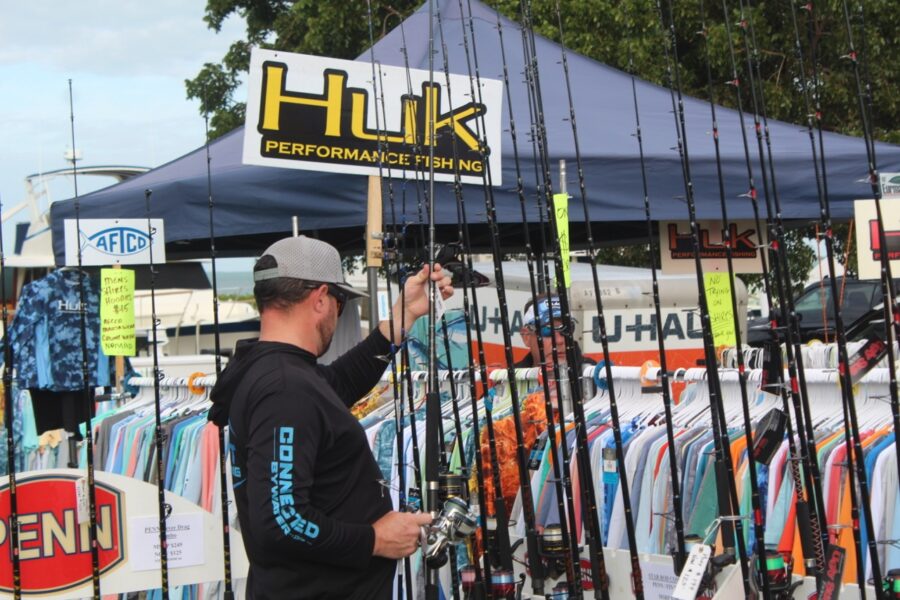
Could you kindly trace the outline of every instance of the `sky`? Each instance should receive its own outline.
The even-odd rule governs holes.
[[[218,62],[232,42],[243,37],[243,20],[232,15],[217,35],[203,20],[206,0],[83,0],[77,3],[60,0],[5,2],[0,27],[0,155],[0,196],[4,213],[25,199],[24,179],[28,175],[69,166],[64,157],[71,144],[68,79],[72,79],[76,146],[83,156],[78,166],[117,165],[155,167],[174,159],[204,144],[204,122],[195,100],[187,101],[184,80],[193,78],[206,62]],[[72,178],[58,178],[51,186],[52,199],[59,200],[74,196]],[[78,189],[81,194],[113,183],[110,178],[78,177]],[[7,253],[12,249],[12,223],[25,219],[25,212],[3,221],[4,248]]]

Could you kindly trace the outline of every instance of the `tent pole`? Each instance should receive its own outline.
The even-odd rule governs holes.
[[[368,280],[369,306],[369,332],[377,325],[378,311],[378,270],[382,265],[382,242],[381,238],[382,226],[382,208],[381,177],[373,175],[368,177],[367,223],[366,234],[366,260]]]

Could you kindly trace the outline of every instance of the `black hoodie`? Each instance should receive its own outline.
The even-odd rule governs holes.
[[[390,497],[379,482],[383,476],[369,448],[365,432],[348,408],[376,385],[387,364],[379,357],[391,352],[389,343],[378,330],[328,367],[317,365],[315,356],[295,346],[276,342],[243,343],[213,389],[210,421],[229,425],[229,445],[235,498],[244,545],[250,561],[248,597],[257,600],[272,598],[335,598],[375,599],[390,598],[396,561],[371,556],[375,541],[372,523],[392,509]]]

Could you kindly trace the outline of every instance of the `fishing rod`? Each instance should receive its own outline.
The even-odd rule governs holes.
[[[435,312],[435,319],[429,323],[429,336],[435,338],[432,357],[436,379],[438,370],[437,349],[437,322],[440,321],[441,332],[444,338],[444,344],[448,361],[450,360],[450,343],[446,315]],[[440,442],[440,451],[438,455],[438,474],[439,478],[444,474],[449,472],[449,464],[447,454],[447,446],[443,422],[442,418],[437,420],[438,438]],[[433,210],[431,196],[433,192],[433,187],[421,194],[420,186],[422,182],[419,178],[423,174],[418,167],[414,171],[416,178],[416,196],[418,201],[420,222],[422,215],[423,195],[430,212]],[[454,429],[458,439],[462,439],[462,425],[459,419],[459,413],[458,406],[455,402],[456,382],[450,377],[450,383],[454,422]],[[444,50],[444,70],[448,95],[450,98],[450,81],[446,58],[446,45],[443,41],[443,30],[440,11],[436,11],[435,15],[442,46]],[[411,98],[414,94],[409,76],[409,65],[407,61],[407,92]],[[435,246],[434,255],[430,260],[432,265],[437,262],[440,256],[447,254],[444,250],[439,253]],[[434,143],[429,147],[429,162],[433,161]],[[440,407],[440,392],[436,382],[434,389],[438,399],[438,406]],[[431,120],[425,123],[427,132],[432,129]],[[421,247],[425,247],[427,243],[423,236]],[[401,34],[405,41],[405,33],[401,25]],[[433,85],[433,66],[430,81]],[[431,119],[433,115],[427,115],[425,119]],[[416,147],[420,147],[416,138]],[[447,367],[451,372],[453,367]]]
[[[164,445],[161,414],[160,381],[163,376],[159,368],[157,331],[158,327],[155,299],[155,285],[156,273],[153,255],[153,248],[154,238],[158,232],[152,225],[150,215],[150,201],[152,194],[152,189],[145,189],[145,202],[147,226],[147,232],[151,242],[148,244],[149,258],[150,288],[153,358],[154,405],[155,427],[155,448],[158,476],[157,486],[158,496],[158,521],[160,549],[159,554],[160,558],[161,590],[163,600],[169,600],[169,577],[168,568],[166,520],[171,509],[165,500],[165,465],[163,457]]]
[[[774,253],[773,268],[785,332],[785,348],[791,385],[791,392],[800,443],[800,456],[807,482],[808,508],[814,514],[800,520],[801,543],[813,549],[804,551],[806,564],[813,568],[813,561],[810,557],[814,555],[816,572],[826,569],[824,551],[827,544],[827,530],[825,507],[819,467],[816,457],[815,441],[801,349],[799,321],[794,304],[781,209],[777,186],[770,134],[768,127],[764,92],[752,13],[748,10],[745,17],[744,0],[739,0],[741,15],[741,30],[749,50],[746,54],[749,86],[753,108],[756,136],[770,236],[776,238],[771,248]],[[763,151],[763,139],[767,147]]]
[[[871,125],[871,120],[866,108],[866,97],[871,105],[870,85],[866,85],[869,91],[864,91],[859,71],[858,54],[854,44],[852,27],[847,1],[842,0],[842,5],[847,34],[848,50],[847,56],[853,69],[860,114],[866,148],[868,176],[876,208],[878,233],[881,250],[880,258],[883,299],[887,333],[887,344],[890,360],[892,378],[890,387],[892,396],[891,401],[896,425],[897,419],[897,388],[896,373],[893,357],[892,341],[888,324],[892,322],[891,309],[893,283],[881,207],[881,192],[875,152],[875,145]],[[854,451],[858,473],[858,487],[865,525],[867,530],[867,540],[875,589],[875,597],[881,599],[885,596],[873,524],[868,478],[866,473],[855,403],[851,389],[848,393],[848,404]],[[851,383],[851,376],[848,358],[844,371],[844,379],[847,384]],[[858,571],[864,571],[863,562],[858,561]],[[839,340],[844,331],[838,331]],[[862,5],[858,6],[862,18]]]
[[[843,324],[836,287],[836,277],[834,261],[833,238],[827,182],[827,176],[822,128],[822,114],[818,89],[818,65],[814,54],[812,61],[815,107],[815,111],[811,109],[800,37],[796,8],[791,4],[791,15],[795,36],[795,52],[799,70],[799,80],[807,114],[807,129],[810,141],[813,162],[817,178],[817,189],[820,205],[820,219],[824,233],[831,287],[833,310],[837,326],[838,319]],[[892,303],[890,293],[892,284],[882,278],[882,292],[884,300],[884,310],[890,380],[892,410],[897,418],[897,413],[893,409],[897,403],[896,384],[896,374],[890,332]],[[809,27],[813,27],[814,15],[814,6],[809,2],[805,7],[809,12]],[[845,404],[844,409],[845,423],[849,416],[848,409]],[[841,344],[841,337],[836,330],[836,343]],[[851,513],[856,499],[851,498]],[[818,147],[814,134],[817,129],[818,135]],[[842,341],[846,349],[846,335]],[[842,368],[847,369],[848,364],[844,362]],[[858,561],[858,566],[862,566],[862,561]],[[851,480],[853,476],[851,468],[850,474]],[[886,272],[882,268],[882,276]]]
[[[213,313],[215,364],[216,379],[220,376],[222,369],[219,310],[219,301],[217,279],[217,256],[215,240],[214,219],[214,201],[212,187],[209,123],[209,115],[206,111],[204,115],[208,202],[210,254],[213,295]],[[222,510],[223,569],[224,573],[224,600],[232,600],[234,596],[232,580],[229,511],[230,502],[228,496],[227,465],[227,452],[225,440],[225,426],[217,427],[218,432],[220,493]]]
[[[729,284],[730,302],[735,339],[739,386],[740,390],[745,439],[747,444],[747,463],[751,493],[752,521],[755,539],[755,547],[747,548],[750,556],[756,555],[759,566],[757,570],[764,600],[768,600],[774,597],[768,569],[766,568],[765,529],[754,448],[753,431],[750,414],[740,321],[739,317],[733,257],[733,245],[725,195],[724,178],[722,166],[718,124],[713,84],[708,32],[705,19],[704,2],[700,0],[700,12],[701,26],[699,34],[703,38],[707,78],[707,83],[712,130],[723,232],[723,240]]]
[[[488,164],[486,150],[489,145],[482,118],[476,120],[476,130],[480,135],[484,148],[480,156],[484,177],[483,185],[485,209],[494,266],[494,282],[497,292],[497,301],[500,311],[500,328],[503,336],[504,356],[511,399],[512,416],[516,437],[516,462],[519,478],[519,491],[521,495],[522,513],[525,523],[525,542],[528,553],[527,559],[531,574],[531,587],[535,594],[542,594],[544,590],[544,566],[540,559],[533,498],[531,494],[531,479],[528,469],[528,450],[525,446],[525,441],[518,390],[515,384],[515,362],[513,358],[508,305],[506,298],[506,285],[503,273],[503,255],[500,245],[500,230],[497,224],[497,212],[493,191],[493,177]],[[468,68],[470,93],[473,101],[482,102],[481,82],[471,0],[468,1],[469,14],[468,23],[471,34],[471,56],[469,49],[469,39],[463,26],[463,47]],[[460,14],[465,13],[460,0]]]
[[[858,7],[862,37],[862,54],[864,71],[864,88],[865,110],[861,107],[867,151],[869,180],[875,202],[879,241],[882,250],[880,258],[882,273],[882,293],[883,297],[889,370],[892,418],[895,432],[900,432],[900,400],[898,400],[898,386],[894,353],[894,348],[888,323],[893,324],[894,340],[900,339],[900,311],[898,311],[896,293],[893,282],[892,269],[887,251],[887,242],[881,210],[881,201],[882,193],[877,165],[874,136],[872,131],[873,111],[873,97],[871,79],[868,69],[868,54],[866,44],[864,6],[860,3]],[[853,61],[854,69],[859,90],[859,76],[857,62]],[[898,471],[900,471],[900,444],[894,444],[898,455]],[[851,53],[851,59],[856,55]]]
[[[463,278],[463,312],[466,324],[466,339],[468,354],[473,347],[472,328],[476,331],[479,370],[484,391],[485,422],[488,438],[490,471],[494,497],[493,535],[489,535],[489,517],[488,495],[485,488],[484,469],[479,420],[477,378],[474,362],[469,359],[467,366],[470,399],[472,404],[472,424],[475,443],[475,468],[479,516],[482,532],[482,556],[477,556],[477,548],[473,550],[474,577],[471,586],[471,598],[504,598],[503,590],[495,589],[491,570],[497,570],[496,576],[512,576],[511,549],[508,532],[505,502],[502,493],[499,462],[493,425],[492,406],[483,345],[473,263],[470,252],[466,252],[464,257],[466,274]],[[471,248],[471,244],[458,163],[457,139],[453,135],[451,142],[454,163],[457,167],[454,173],[453,189],[457,212],[457,237],[465,249]],[[441,39],[443,64],[448,100],[452,104],[448,58],[442,20],[438,11],[437,20]],[[461,446],[460,451],[464,472],[468,472],[464,450]],[[445,341],[448,345],[448,368],[454,376],[450,364],[449,340],[445,331]],[[469,298],[470,288],[472,296],[471,304]]]
[[[413,386],[408,347],[402,340],[398,346],[391,339],[391,366],[394,383],[395,419],[397,431],[398,504],[401,511],[413,511],[420,510],[422,484],[419,458],[420,458],[413,397]],[[404,395],[409,404],[410,443],[412,442],[414,491],[407,497],[408,487],[407,476],[405,430],[407,420],[405,412]],[[413,600],[413,576],[410,557],[404,557],[404,574],[406,578],[406,595],[408,600]],[[389,325],[392,331],[395,324],[393,311],[389,311]],[[401,331],[406,332],[405,314],[401,314]],[[402,304],[404,292],[401,281],[398,295]],[[403,590],[403,575],[398,578],[398,591]],[[397,374],[396,359],[399,350],[400,357],[400,372]],[[392,307],[390,285],[388,284],[388,302]],[[374,323],[374,316],[370,315],[370,323]],[[398,270],[401,263],[398,255]],[[393,211],[393,196],[391,198]]]
[[[643,583],[631,503],[631,499],[625,462],[624,445],[622,435],[609,349],[609,343],[598,274],[595,264],[597,259],[596,250],[592,232],[592,224],[587,197],[583,165],[580,150],[576,116],[573,100],[563,28],[558,0],[555,3],[559,31],[563,70],[566,86],[570,122],[573,138],[579,186],[587,240],[588,255],[590,259],[593,287],[597,309],[601,346],[603,351],[606,376],[607,393],[609,400],[617,467],[624,508],[625,523],[632,569],[631,577],[632,591],[637,599],[643,599]]]
[[[659,254],[653,229],[650,204],[639,107],[633,54],[629,43],[628,62],[628,72],[630,76],[635,120],[635,136],[637,141],[640,163],[643,198],[650,261],[654,315],[660,362],[659,374],[661,385],[666,424],[666,431],[672,492],[673,514],[676,537],[673,555],[674,571],[679,576],[686,560],[681,481],[678,475],[678,459],[675,444],[672,411],[673,402],[669,380],[669,372],[665,347],[664,333],[656,258]],[[629,19],[628,25],[629,37],[632,37],[633,19]]]
[[[671,0],[667,4],[670,20],[667,27],[661,0],[656,0],[662,31],[668,30],[668,44],[664,44],[665,50],[666,68],[676,129],[677,147],[682,166],[686,202],[688,210],[698,291],[698,304],[701,319],[705,360],[716,458],[715,462],[719,509],[723,544],[726,556],[734,557],[734,545],[736,540],[745,596],[753,595],[753,589],[744,539],[742,518],[739,514],[734,469],[730,456],[730,445],[717,366],[717,361],[705,288],[705,278],[699,249],[700,243],[699,226],[697,222],[689,155],[675,31],[674,16]]]
[[[477,378],[474,361],[468,361],[467,370],[470,389],[469,393],[472,407],[472,423],[475,446],[474,458],[480,523],[482,532],[482,552],[480,557],[474,552],[475,579],[473,586],[473,598],[494,598],[492,571],[512,574],[511,552],[505,505],[500,482],[496,441],[493,428],[492,405],[481,331],[477,297],[473,284],[471,290],[472,297],[470,303],[469,286],[463,284],[463,310],[466,320],[466,343],[470,353],[473,347],[472,328],[477,333],[475,342],[478,353],[478,368],[483,384],[484,396],[482,404],[484,408],[486,430],[488,437],[488,457],[494,497],[489,499],[485,484],[485,467],[483,457],[479,418]],[[464,203],[459,183],[455,187],[457,209],[462,218],[458,219],[458,233],[468,248],[469,235]],[[472,264],[471,255],[467,254],[467,266],[471,272]],[[489,525],[492,519],[494,528],[492,534]],[[493,507],[493,518],[490,511]]]
[[[582,574],[580,566],[576,562],[579,555],[578,541],[575,534],[577,527],[570,469],[571,460],[569,447],[566,438],[566,412],[561,393],[556,394],[558,412],[560,437],[557,437],[550,387],[544,384],[543,391],[548,426],[547,433],[549,442],[553,483],[557,499],[557,510],[562,544],[569,550],[565,562],[569,597],[582,598]],[[497,11],[497,26],[501,55],[504,87],[510,123],[510,131],[516,175],[516,189],[522,217],[522,230],[532,302],[535,312],[539,304],[539,292],[534,265],[537,260],[529,231],[525,194],[518,149],[518,143],[506,57],[502,22]],[[541,381],[548,382],[547,361],[544,345],[543,328],[536,318],[535,334],[538,353]],[[556,381],[559,381],[559,362],[555,347],[551,349]],[[557,344],[551,332],[551,344]]]
[[[484,485],[484,464],[480,436],[477,431],[475,459],[480,499],[483,545],[487,553],[483,566],[485,591],[488,598],[505,598],[508,586],[513,581],[513,563],[508,524],[508,511],[502,490],[498,452],[494,427],[493,404],[495,390],[490,384],[482,334],[480,310],[477,289],[473,277],[468,285],[463,285],[463,304],[467,322],[473,324],[466,329],[468,348],[473,348],[472,328],[475,332],[475,346],[478,358],[476,367],[471,360],[468,365],[473,411],[473,424],[478,429],[478,395],[476,379],[479,375],[484,392],[482,404],[484,411],[488,445],[488,458],[493,496],[488,504],[488,495]],[[457,173],[455,177],[454,188],[458,219],[458,235],[465,249],[471,249],[471,239],[461,182]],[[464,256],[466,269],[473,274],[474,268],[470,250]],[[509,383],[515,390],[513,378]]]
[[[413,447],[415,483],[418,490],[423,489],[419,480],[419,452],[414,410],[412,399],[412,384],[408,352],[400,352],[400,369],[398,374],[397,353],[406,345],[401,341],[399,345],[390,339],[391,348],[388,360],[390,364],[396,435],[398,482],[398,510],[403,512],[420,509],[410,505],[410,500],[407,496],[407,476],[405,458],[406,449],[404,431],[406,419],[404,412],[404,382],[409,390],[411,436]],[[391,214],[392,234],[382,236],[383,242],[388,248],[383,254],[389,274],[391,258],[396,258],[398,274],[400,272],[402,253],[395,252],[401,236],[397,228],[396,206],[390,166],[385,166],[380,158],[385,154],[379,151],[379,185],[381,185],[383,170],[387,169],[389,203]],[[376,120],[376,132],[382,132],[381,123],[386,120],[383,87],[380,70],[377,70],[374,52],[374,32],[371,0],[367,0],[367,8],[370,49],[370,61],[372,69],[372,84],[376,102],[375,116]],[[403,571],[397,575],[398,597],[405,591],[407,600],[413,599],[411,558],[407,556],[403,560]],[[393,332],[395,325],[393,311],[388,310],[389,331]],[[388,306],[393,306],[392,290],[388,280],[387,291]],[[369,314],[370,332],[374,327],[377,315]],[[406,331],[405,314],[401,314],[401,332]],[[401,304],[404,292],[402,282],[398,281]],[[383,137],[379,134],[379,145],[383,144]],[[376,108],[380,99],[381,112]],[[390,482],[390,472],[385,477]],[[420,501],[421,491],[415,501]]]
[[[515,371],[505,281],[502,266],[503,256],[499,241],[500,234],[496,216],[496,206],[492,190],[493,183],[486,152],[482,151],[480,158],[484,175],[483,186],[486,216],[489,233],[504,350],[508,381],[510,385],[512,414],[516,440],[516,455],[527,551],[527,560],[531,575],[531,586],[535,595],[544,594],[544,566],[540,560],[533,499],[528,468],[528,450],[525,446],[518,390],[515,384]],[[469,74],[470,92],[473,101],[482,102],[480,73],[473,18],[470,0],[468,4],[469,13],[468,24],[471,34],[471,56],[465,27],[463,27],[463,45]],[[482,117],[476,120],[476,130],[480,129],[481,138],[485,149],[490,147]],[[461,16],[464,14],[462,0],[459,0]]]
[[[824,560],[824,547],[819,534],[813,535],[813,531],[827,533],[824,523],[824,510],[820,510],[822,498],[812,483],[812,473],[816,468],[805,468],[806,486],[801,477],[800,464],[809,465],[809,456],[797,449],[792,421],[789,417],[786,421],[786,436],[790,458],[788,467],[796,494],[796,511],[807,572],[821,570]],[[774,347],[769,349],[771,359],[775,365],[771,371],[774,376],[774,382],[764,382],[765,386],[776,389],[782,400],[782,409],[785,415],[790,415],[789,401],[793,402],[795,415],[801,412],[799,395],[802,388],[796,376],[791,344],[785,352],[788,356],[790,385],[785,384],[780,348],[777,342],[781,334],[777,319],[773,316],[768,322]],[[739,77],[736,56],[729,18],[730,12],[727,0],[722,0],[723,12],[726,16],[725,29],[731,68],[731,81],[727,83],[735,90],[735,103],[740,123],[744,124],[744,113],[741,89],[742,81]],[[748,181],[748,191],[745,195],[751,202],[756,230],[762,233],[758,197],[746,128],[741,125],[740,129]],[[774,316],[776,309],[774,284],[772,280],[775,276],[769,268],[767,253],[760,248],[759,255],[763,277],[763,286],[768,305]],[[764,169],[761,170],[765,194],[768,189],[768,180]],[[755,129],[759,131],[758,119],[754,110]],[[778,259],[776,255],[774,268],[778,270]]]
[[[460,460],[462,464],[462,478],[463,482],[467,481],[467,470],[465,466],[465,457],[461,447],[462,439],[462,430],[456,394],[457,392],[452,363],[451,350],[448,325],[446,315],[441,315],[441,330],[443,337],[447,368],[451,402],[454,419],[454,448],[460,451]],[[451,578],[451,592],[454,600],[459,600],[459,579],[457,553],[451,549],[449,553],[449,559]],[[440,439],[442,444],[441,461],[441,474],[448,478],[441,483],[449,484],[449,477],[450,473],[449,462],[451,458],[447,456],[446,434],[442,425],[440,433]]]
[[[427,509],[435,519],[440,511],[439,464],[438,456],[439,440],[438,424],[441,418],[439,386],[437,368],[437,347],[435,331],[435,325],[437,321],[437,304],[440,300],[437,295],[437,287],[434,281],[428,278],[429,299],[428,326],[428,380],[425,403],[426,403],[425,478],[427,489],[423,490]],[[429,273],[434,273],[436,250],[435,243],[434,200],[434,140],[429,140],[428,183],[428,257]],[[434,86],[434,8],[435,0],[428,0],[429,15],[428,42],[428,57],[429,85]],[[425,600],[439,600],[439,587],[438,569],[426,562]],[[435,131],[436,109],[432,109],[425,116],[425,127],[429,136],[433,136]]]
[[[450,472],[445,431],[442,415],[440,391],[435,387],[437,412],[438,464],[438,502],[441,503],[449,497],[462,495],[466,500],[465,485],[458,481],[464,480],[468,470],[464,453],[460,448],[460,456],[463,475],[455,475]],[[440,319],[448,363],[452,414],[454,418],[455,439],[461,444],[463,437],[456,393],[456,382],[453,372],[446,316],[442,314]],[[453,586],[452,593],[455,599],[459,597],[459,576],[457,556],[454,552],[450,552],[449,557],[451,581]],[[412,87],[408,59],[405,52],[405,30],[401,21],[401,35],[403,39],[404,62],[406,70],[408,95],[411,99],[415,96]],[[419,188],[421,171],[417,167],[415,171],[417,203],[420,223],[424,221],[422,217],[422,195]],[[475,585],[482,585],[481,570],[479,565],[475,569]],[[431,357],[436,378],[437,367],[436,341]],[[441,567],[437,563],[442,561],[435,560],[427,563],[428,568],[434,571]],[[414,132],[415,155],[421,155],[418,137]],[[429,322],[430,335],[436,335],[436,323]],[[411,418],[414,418],[414,411],[411,404]],[[437,16],[440,29],[440,12]],[[423,248],[426,240],[421,239]],[[432,259],[432,264],[438,259]],[[404,139],[403,146],[407,145]]]
[[[0,223],[0,301],[2,301],[3,360],[4,364],[3,380],[5,410],[4,417],[6,428],[6,442],[9,489],[9,532],[11,549],[10,556],[12,567],[12,591],[14,600],[20,600],[22,595],[20,546],[19,541],[17,482],[13,425],[15,414],[14,401],[12,393],[13,377],[13,352],[9,334],[6,282],[6,272],[2,228],[2,223]],[[2,200],[0,200],[0,214],[2,214]]]
[[[90,384],[87,350],[87,326],[85,280],[88,276],[83,270],[83,264],[80,222],[80,201],[77,182],[77,158],[75,138],[73,90],[72,79],[68,80],[72,152],[76,247],[79,298],[79,311],[81,342],[81,370],[83,389],[83,401],[86,412],[86,431],[85,436],[87,460],[86,472],[89,520],[88,532],[91,550],[91,578],[94,600],[100,600],[99,548],[97,542],[96,485],[94,474],[93,439],[92,418],[93,412],[93,391]]]
[[[440,498],[454,494],[463,493],[462,489],[451,488],[454,484],[454,477],[449,471],[446,455],[446,446],[442,419],[438,419],[438,430],[439,444],[441,451],[439,455],[439,477],[441,481],[439,488],[439,494]],[[462,443],[462,425],[459,415],[455,385],[455,375],[452,371],[452,363],[450,358],[449,341],[446,323],[446,317],[442,315],[441,320],[450,373],[452,413],[454,417],[454,425],[458,445]],[[484,597],[484,580],[481,566],[476,557],[474,567],[474,580],[466,583],[477,598]],[[403,42],[402,50],[406,72],[408,93],[411,98],[415,96],[412,87],[406,44],[405,31],[402,21],[400,25]],[[451,579],[454,584],[453,594],[456,598],[459,593],[457,584],[458,578],[456,555],[451,552],[450,561]],[[474,372],[470,370],[470,377],[471,393],[475,422],[474,426],[476,438],[478,438],[477,409],[474,405],[476,398]],[[419,188],[419,178],[420,172],[417,168],[415,172],[417,204],[420,223],[424,221],[423,216],[422,195]],[[481,506],[486,506],[483,479],[480,467],[477,476],[478,498]],[[460,459],[462,466],[462,473],[468,473],[467,459],[463,448],[459,445]],[[421,155],[421,143],[418,134],[414,132],[413,138],[415,155]],[[449,74],[445,66],[445,74],[448,79],[448,93],[449,91]],[[485,572],[489,574],[490,565],[485,564]],[[437,16],[439,28],[441,27],[440,12]],[[481,457],[479,453],[476,457],[476,462],[480,462]],[[391,204],[393,212],[394,203],[392,195]],[[415,411],[410,403],[411,415]],[[421,246],[425,246],[424,235]],[[496,486],[499,491],[499,478]],[[406,240],[404,235],[403,239],[404,245]],[[408,144],[404,139],[403,145]],[[459,185],[457,172],[457,186]],[[432,356],[435,361],[437,356]],[[441,29],[441,35],[443,40],[443,34]],[[434,330],[433,324],[430,329]],[[455,476],[456,480],[461,477]],[[464,483],[459,486],[465,487]],[[412,394],[410,389],[410,399]]]
[[[583,515],[586,520],[585,535],[589,549],[592,581],[595,595],[607,600],[609,596],[609,580],[603,555],[601,527],[594,486],[587,435],[587,424],[583,404],[583,393],[580,383],[581,374],[576,364],[572,322],[563,270],[561,251],[558,243],[552,251],[560,309],[564,324],[563,333],[568,376],[571,387],[572,407],[575,426],[576,450],[576,464],[585,501],[582,506]],[[544,201],[543,211],[550,226],[550,232],[554,239],[559,239],[551,196],[552,184],[549,161],[549,153],[537,61],[537,56],[529,2],[522,0],[520,6],[526,79],[532,112],[532,122],[536,134],[533,139],[537,156],[536,171],[540,165],[538,181],[543,185],[539,199]],[[545,276],[549,282],[548,266],[544,262]],[[552,353],[556,355],[555,338]],[[555,376],[559,367],[555,367]]]
[[[449,380],[452,411],[454,416],[454,424],[462,471],[467,477],[470,473],[465,454],[459,445],[463,438],[460,414],[457,399],[457,390],[452,359],[449,331],[445,313],[441,318],[441,324],[444,341],[447,364],[447,369],[450,374]],[[443,22],[440,10],[436,14],[441,46],[442,65],[447,91],[448,108],[452,111],[454,106],[452,95],[447,47],[444,35]],[[457,137],[452,136],[451,143],[453,162],[456,167],[454,171],[454,190],[462,193],[459,169]],[[475,284],[474,273],[470,271],[463,271],[463,278],[470,277],[473,285]]]
[[[776,256],[780,262],[775,265],[780,297],[782,304],[782,319],[786,328],[786,351],[796,418],[800,435],[800,455],[807,481],[808,496],[813,498],[808,507],[815,512],[809,520],[815,557],[816,574],[823,573],[826,567],[825,549],[828,545],[825,503],[815,445],[815,433],[812,428],[812,420],[800,345],[799,321],[794,305],[784,237],[784,227],[781,214],[781,203],[776,183],[775,170],[768,124],[758,48],[753,21],[752,11],[747,11],[745,19],[744,2],[740,0],[742,28],[748,46],[747,63],[759,155],[762,171],[767,210],[775,225],[772,230],[776,237]],[[853,386],[843,385],[842,396],[846,406],[853,402]],[[811,533],[801,526],[801,545]],[[766,165],[771,182],[771,197],[768,189]],[[811,566],[809,551],[805,549],[806,562]],[[768,159],[763,151],[763,139],[765,139]],[[840,321],[840,313],[836,311],[836,323]],[[838,350],[841,355],[841,343],[838,339]],[[758,124],[762,117],[762,129]],[[857,502],[853,496],[851,505]]]
[[[502,490],[498,452],[494,427],[493,404],[495,389],[490,386],[482,332],[479,302],[474,279],[467,285],[463,285],[463,309],[467,322],[472,324],[466,328],[467,348],[477,348],[477,361],[468,361],[468,374],[472,406],[474,435],[476,440],[475,461],[484,549],[487,553],[483,566],[486,598],[504,598],[495,594],[494,586],[495,578],[499,583],[513,576],[512,552],[508,526],[508,512]],[[485,468],[479,428],[478,390],[476,382],[479,378],[483,385],[483,398],[482,402],[488,445],[488,457],[493,497],[489,497],[485,485],[484,476]],[[471,248],[471,239],[461,186],[458,181],[454,187],[458,218],[458,234],[465,248]],[[467,252],[465,256],[466,266],[469,272],[475,272],[471,254]],[[472,335],[473,328],[475,332],[474,347]]]

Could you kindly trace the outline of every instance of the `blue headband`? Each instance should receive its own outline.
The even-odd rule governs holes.
[[[542,325],[549,325],[553,319],[562,319],[562,314],[559,297],[555,296],[541,300],[534,306],[524,318],[523,325],[528,326],[534,326],[536,322]]]

